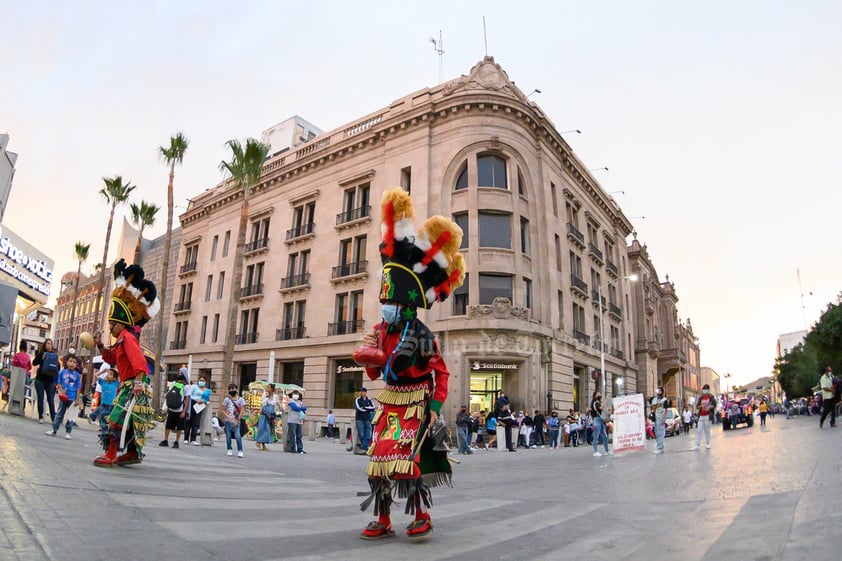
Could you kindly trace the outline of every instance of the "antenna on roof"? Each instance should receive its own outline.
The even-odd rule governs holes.
[[[443,53],[444,55],[442,33],[440,29],[439,33],[439,37],[438,42],[434,37],[430,37],[429,40],[434,46],[434,50],[437,52],[439,59],[439,84],[443,83]]]
[[[483,16],[483,29],[484,41],[485,57],[488,57],[487,40],[486,23],[485,16]]]

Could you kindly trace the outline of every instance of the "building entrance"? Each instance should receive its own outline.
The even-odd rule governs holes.
[[[485,371],[483,372],[471,372],[470,379],[470,400],[469,409],[472,413],[482,410],[486,411],[486,414],[493,409],[495,403],[503,386],[503,372]]]

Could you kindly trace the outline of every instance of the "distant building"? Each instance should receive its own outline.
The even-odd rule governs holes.
[[[271,157],[281,154],[291,149],[308,142],[317,136],[323,134],[322,130],[302,118],[298,116],[294,116],[262,132],[261,141],[271,147],[269,153]]]
[[[802,344],[804,342],[807,335],[807,329],[779,335],[776,346],[777,354],[777,358],[782,357],[792,351],[798,344]]]
[[[709,385],[711,394],[718,396],[722,394],[722,391],[720,375],[712,368],[708,367],[701,367],[700,372],[700,385],[703,386],[707,383]]]
[[[24,317],[21,323],[19,339],[27,341],[27,351],[34,355],[35,350],[51,335],[53,319],[53,310],[47,307],[41,306]],[[17,351],[18,344],[12,344],[13,351]]]
[[[6,150],[10,140],[9,134],[0,134],[0,220],[1,222],[5,213],[10,193],[15,171],[15,166],[18,156],[18,154]]]

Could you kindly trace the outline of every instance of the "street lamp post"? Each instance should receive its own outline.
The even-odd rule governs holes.
[[[598,304],[600,308],[599,318],[600,338],[600,364],[601,390],[604,400],[606,397],[606,383],[605,360],[604,326],[603,315],[605,310],[601,290],[601,282],[597,286]],[[635,283],[639,277],[635,274],[634,274],[620,278],[622,280],[628,280]]]
[[[729,396],[729,384],[728,386],[729,380],[727,380],[731,377],[731,373],[727,373],[723,375],[726,380],[726,386],[725,399],[727,400]]]

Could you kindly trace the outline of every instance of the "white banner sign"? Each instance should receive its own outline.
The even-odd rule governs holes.
[[[613,397],[613,414],[614,424],[613,443],[615,452],[645,449],[645,411],[643,393]]]

